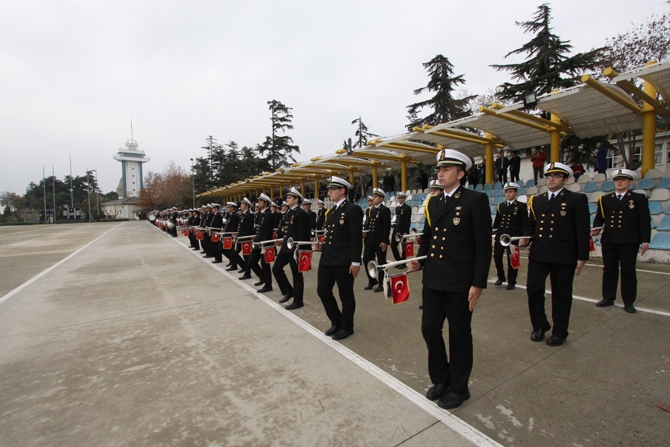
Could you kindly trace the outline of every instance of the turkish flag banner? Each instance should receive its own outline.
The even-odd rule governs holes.
[[[241,243],[242,247],[242,254],[245,255],[250,255],[252,251],[252,242],[250,241],[245,241]]]
[[[264,249],[264,259],[265,263],[269,264],[275,261],[275,251],[274,247],[269,247]]]
[[[417,236],[415,239],[415,242],[420,245],[422,240],[421,236]]]
[[[273,235],[272,238],[274,239],[278,239],[276,231],[274,233],[273,231]]]
[[[590,240],[589,245],[590,243],[589,251],[595,251],[595,245],[593,237],[591,237]]]
[[[408,258],[414,256],[414,246],[413,242],[406,242],[404,248],[405,257]]]
[[[518,246],[514,246],[512,247],[514,248],[510,247],[511,249],[510,264],[512,268],[517,269],[520,267],[520,250]]]
[[[299,263],[298,268],[299,272],[307,272],[311,267],[312,251],[307,250],[303,251],[299,251]]]
[[[197,240],[202,241],[204,239],[204,235],[202,231],[198,231],[197,230],[196,235]]]
[[[325,242],[325,236],[323,235],[321,236],[319,236],[319,243],[322,244]]]
[[[227,249],[228,250],[232,248],[232,238],[230,237],[224,237],[223,240],[223,249]]]
[[[182,233],[184,236],[188,237],[189,233],[189,230],[183,230]]]
[[[220,235],[218,233],[212,232],[211,237],[211,241],[215,243],[219,242],[220,239]]]
[[[407,275],[407,273],[402,273],[390,276],[391,285],[392,291],[392,300],[393,304],[398,304],[406,301],[409,297],[410,293]]]

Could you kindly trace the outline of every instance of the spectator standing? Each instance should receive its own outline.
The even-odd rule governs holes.
[[[497,181],[503,183],[507,183],[507,172],[509,165],[509,160],[504,156],[504,152],[502,150],[499,152],[499,156],[494,163],[495,173],[496,171]]]
[[[547,159],[547,155],[540,147],[536,147],[532,155],[531,154],[531,159],[535,184],[537,184],[538,180],[538,175],[540,179],[544,178],[544,166]]]
[[[596,147],[597,151],[596,158],[596,171],[605,175],[607,167],[607,159],[608,151],[607,147],[601,144],[602,143],[597,143]]]
[[[423,192],[428,186],[428,177],[425,173],[424,170],[420,170],[418,176],[417,180],[419,185]]]
[[[509,162],[510,180],[512,182],[516,182],[519,180],[520,166],[521,159],[520,158],[515,151],[511,151]]]

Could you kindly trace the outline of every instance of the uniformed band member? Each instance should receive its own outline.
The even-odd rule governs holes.
[[[236,202],[227,202],[226,207],[228,215],[226,225],[223,232],[229,234],[225,237],[230,237],[232,233],[237,232],[239,225],[239,216]],[[234,271],[238,269],[238,256],[234,246],[232,248],[223,250],[223,252],[230,262],[226,270],[229,271]]]
[[[370,210],[366,222],[368,231],[365,237],[364,247],[363,262],[365,266],[372,260],[376,258],[378,265],[382,265],[386,264],[386,251],[389,244],[389,237],[391,226],[391,220],[390,209],[382,204],[385,197],[385,192],[379,188],[375,188],[373,192],[373,206]],[[374,289],[375,292],[383,292],[384,270],[378,272],[378,279],[371,277],[367,268],[365,270],[368,277],[368,285],[363,289],[368,290]]]
[[[409,262],[409,272],[424,267],[422,296],[423,302],[422,333],[428,348],[428,370],[433,385],[425,396],[431,400],[438,400],[438,405],[443,408],[456,408],[470,397],[468,384],[473,362],[473,346],[471,330],[472,313],[487,283],[492,250],[490,236],[491,218],[488,198],[485,194],[467,189],[460,185],[460,181],[472,164],[470,158],[455,150],[446,149],[439,152],[437,158],[437,177],[445,192],[438,195],[430,196],[425,206],[426,222],[417,256],[427,256],[426,260]],[[449,325],[449,358],[446,351],[442,330],[446,317]]]
[[[177,224],[178,214],[177,209],[173,207],[172,209],[172,213],[170,218],[173,225],[170,231],[173,237],[177,237]]]
[[[397,194],[397,199],[399,204],[395,209],[395,224],[393,227],[393,233],[391,239],[391,247],[395,260],[397,261],[406,259],[404,248],[404,243],[401,244],[396,241],[396,234],[406,235],[409,234],[411,222],[411,207],[405,203],[406,195],[403,191]],[[395,267],[399,269],[406,267],[402,264]],[[400,253],[398,247],[400,244]]]
[[[258,291],[262,293],[268,292],[273,290],[272,283],[272,276],[270,264],[266,263],[262,251],[265,249],[274,249],[274,243],[266,243],[268,244],[256,245],[253,249],[249,259],[249,263],[252,269],[260,279],[254,286],[264,286]],[[274,217],[269,210],[269,206],[271,199],[263,193],[258,197],[259,209],[255,216],[255,235],[254,242],[258,243],[265,241],[269,241],[273,239],[273,229]]]
[[[270,210],[272,214],[273,218],[273,223],[272,225],[273,231],[276,231],[279,226],[282,217],[282,213],[279,211],[279,207],[275,202],[271,202],[270,206]]]
[[[306,198],[301,205],[302,209],[306,212],[308,217],[310,230],[310,234],[313,234],[313,231],[316,230],[317,214],[311,210],[312,201]]]
[[[192,209],[191,216],[188,221],[188,225],[192,227],[196,227],[200,225],[200,212],[196,209]],[[190,241],[191,246],[193,250],[200,250],[200,244],[194,232],[195,231],[190,231],[188,236]]]
[[[287,195],[286,201],[289,209],[285,214],[283,227],[278,232],[278,237],[283,239],[282,245],[274,263],[272,270],[283,297],[279,302],[284,303],[293,298],[293,302],[284,308],[291,310],[303,307],[304,283],[303,274],[298,271],[298,265],[294,257],[294,250],[312,249],[310,245],[298,247],[294,245],[292,249],[288,248],[287,240],[290,236],[294,241],[308,241],[310,236],[309,220],[306,212],[298,206],[304,198],[297,189],[291,188]],[[293,280],[293,287],[290,283],[283,269],[289,263],[292,272]]]
[[[354,331],[354,316],[356,304],[353,287],[355,278],[358,274],[360,269],[362,242],[362,226],[363,212],[359,206],[347,200],[347,190],[353,188],[350,183],[339,177],[332,177],[328,186],[328,195],[335,205],[325,213],[325,221],[324,226],[326,231],[318,269],[318,277],[317,291],[328,317],[331,322],[331,327],[324,333],[337,341],[349,337]],[[336,282],[338,287],[342,308],[340,309],[333,293],[333,287]]]
[[[319,199],[317,203],[318,211],[317,209],[316,215],[317,213],[316,228],[318,231],[323,230],[325,222],[325,214],[326,210],[325,208],[325,204],[323,200]]]
[[[551,346],[561,346],[568,336],[568,329],[572,300],[573,283],[575,272],[579,275],[585,263],[589,258],[590,219],[587,195],[570,191],[563,187],[573,174],[572,169],[562,163],[553,162],[545,166],[544,175],[549,191],[531,197],[528,204],[529,214],[528,222],[524,235],[532,237],[529,259],[527,290],[529,310],[533,330],[531,340],[537,342],[544,341],[545,333],[551,328],[545,312],[545,284],[547,276],[550,276],[552,295],[552,316],[554,325],[552,336],[545,342]],[[519,245],[527,245],[530,239],[522,239]]]
[[[211,203],[212,208],[213,216],[212,220],[210,224],[210,246],[211,254],[215,259],[211,262],[217,264],[222,262],[222,248],[221,241],[217,242],[211,242],[211,232],[215,231],[220,233],[223,229],[223,213],[219,211],[221,205],[217,203]]]
[[[437,195],[442,194],[444,190],[443,189],[438,180],[432,180],[430,183],[430,195]]]
[[[510,255],[510,247],[503,247],[500,243],[500,236],[504,234],[514,237],[523,235],[527,225],[528,216],[526,203],[517,201],[517,194],[520,187],[517,183],[509,182],[504,185],[506,201],[498,205],[496,215],[493,224],[493,229],[496,230],[493,256],[497,272],[498,279],[495,283],[496,286],[502,285],[503,282],[507,281],[507,290],[513,290],[515,287],[518,270],[511,266]],[[503,253],[507,256],[508,273],[506,278],[503,262]],[[516,241],[512,244],[519,244]]]
[[[211,204],[207,204],[203,206],[203,211],[201,221],[201,228],[208,228],[214,216],[214,215],[211,211]],[[201,253],[205,254],[204,258],[209,258],[214,256],[211,252],[211,241],[210,236],[207,231],[203,231],[203,238],[201,242],[201,245],[203,249]]]
[[[604,227],[601,239],[603,263],[602,300],[595,304],[599,307],[613,306],[616,298],[620,267],[621,271],[621,294],[624,305],[624,310],[629,313],[636,313],[634,305],[637,289],[636,266],[638,250],[641,244],[641,256],[645,253],[649,246],[651,231],[651,217],[646,195],[629,191],[630,185],[637,175],[634,171],[626,169],[619,169],[613,176],[615,191],[610,194],[600,196],[593,227]],[[591,235],[596,235],[599,231],[594,229]]]
[[[237,238],[254,235],[254,216],[251,212],[250,209],[252,205],[248,198],[244,197],[240,203],[240,208],[239,221],[237,233]],[[237,242],[235,249],[237,260],[237,265],[241,268],[238,272],[244,274],[239,279],[245,280],[251,278],[250,274],[251,270],[248,260],[250,255],[240,255],[242,248],[242,243],[248,239],[244,239]]]

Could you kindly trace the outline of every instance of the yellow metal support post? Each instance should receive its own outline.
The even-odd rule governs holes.
[[[493,146],[494,146],[492,142],[488,142],[485,146],[485,158],[486,162],[485,167],[485,183],[493,183],[493,169],[494,165],[493,154]],[[492,139],[492,135],[490,133],[486,133],[486,137],[489,139]]]
[[[378,167],[374,166],[372,168],[372,189],[377,188],[378,186],[378,175],[377,168]]]
[[[349,174],[349,183],[352,185],[356,184],[355,183],[354,173],[353,169],[350,169]]]
[[[301,187],[300,191],[303,196],[305,195],[305,183],[304,179],[302,180],[301,181]]]
[[[407,161],[403,160],[401,163],[401,190],[406,192],[407,188]]]
[[[319,183],[318,178],[315,177],[314,182],[314,197],[315,201],[318,200],[318,195],[319,195],[318,191],[319,187]]]
[[[554,129],[550,131],[550,162],[560,162],[560,129]],[[551,121],[560,124],[561,121],[560,118],[553,114],[551,114]]]
[[[644,101],[642,114],[643,126],[642,131],[643,135],[642,142],[642,167],[641,172],[643,176],[646,175],[647,171],[654,168],[655,164],[655,145],[656,123],[656,111],[654,105]],[[655,99],[657,94],[656,90],[646,79],[644,82],[644,93],[650,97]],[[645,65],[655,64],[655,60]]]

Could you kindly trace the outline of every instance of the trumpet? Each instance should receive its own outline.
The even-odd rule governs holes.
[[[315,230],[311,230],[311,235],[317,237],[321,235],[325,234],[326,230],[325,229],[321,230],[319,230],[313,229]]]
[[[412,229],[411,233],[409,234],[404,235],[400,233],[396,233],[395,237],[395,241],[399,243],[403,242],[403,240],[416,237],[419,237],[423,235],[423,233],[419,233],[415,232],[417,231],[416,229]]]
[[[236,235],[235,240],[235,246],[237,247],[239,241],[243,240],[247,240],[251,239],[255,237],[255,235],[250,235],[246,236],[238,237]]]
[[[427,258],[427,256],[421,256],[417,257],[404,260],[392,262],[383,265],[379,265],[373,260],[368,262],[367,267],[369,275],[374,278],[378,278],[378,272],[382,270],[387,270],[392,267],[403,264],[414,260],[418,261],[423,260]]]
[[[258,242],[254,241],[252,242],[252,246],[255,248],[260,248],[264,247],[264,244],[268,244],[276,242],[280,242],[284,239],[271,239],[273,240],[259,241]]]
[[[507,234],[502,234],[499,239],[500,243],[503,247],[507,247],[514,241],[520,240],[523,239],[532,239],[532,236],[524,236],[512,237]]]
[[[294,241],[292,237],[288,237],[286,244],[286,246],[290,251],[296,245],[315,245],[319,244],[319,242],[313,241]]]

